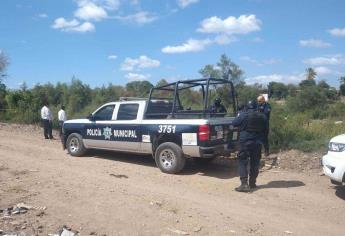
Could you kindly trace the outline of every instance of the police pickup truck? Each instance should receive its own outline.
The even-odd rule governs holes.
[[[151,89],[148,99],[135,99],[123,98],[119,101],[104,104],[85,119],[76,119],[66,121],[63,126],[63,143],[71,156],[81,156],[89,149],[100,149],[143,154],[152,154],[157,165],[163,173],[177,173],[183,169],[187,158],[191,157],[201,161],[207,162],[218,156],[229,154],[238,138],[237,130],[231,126],[237,107],[233,85],[229,80],[211,79],[204,79],[180,81]],[[214,113],[209,109],[211,99],[220,94],[226,94],[225,104],[232,113]],[[190,107],[184,108],[180,98],[190,103],[192,96],[200,98],[201,102],[195,109]]]

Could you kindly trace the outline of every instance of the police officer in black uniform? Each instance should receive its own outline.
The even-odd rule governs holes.
[[[224,105],[222,104],[221,103],[221,99],[218,97],[217,97],[214,102],[214,103],[211,107],[211,112],[214,113],[226,113],[227,111]]]
[[[247,111],[241,113],[233,120],[232,125],[239,128],[240,133],[239,144],[238,158],[239,164],[239,172],[241,183],[239,187],[235,188],[236,191],[243,192],[249,192],[251,188],[256,188],[256,180],[258,176],[261,156],[261,148],[262,138],[266,131],[267,127],[267,121],[265,115],[257,111],[257,105],[255,101],[250,101],[247,105]],[[250,160],[249,185],[248,184],[248,172],[247,167]]]
[[[262,113],[266,116],[267,122],[267,128],[266,132],[263,137],[263,144],[265,153],[265,157],[269,155],[269,142],[268,138],[269,132],[269,122],[270,118],[271,108],[270,104],[265,100],[264,96],[260,95],[257,99],[258,107],[258,111]]]

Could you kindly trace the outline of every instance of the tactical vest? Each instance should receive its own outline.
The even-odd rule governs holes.
[[[264,131],[265,129],[266,124],[265,119],[263,114],[256,111],[251,111],[253,112],[248,112],[248,115],[246,128],[245,130],[249,132],[255,132],[259,133]]]

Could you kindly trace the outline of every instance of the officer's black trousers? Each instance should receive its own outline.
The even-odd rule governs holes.
[[[53,139],[52,130],[52,122],[51,122],[47,119],[42,119],[42,122],[44,134],[45,139]]]
[[[239,163],[239,173],[241,180],[247,180],[248,178],[248,162],[250,163],[249,178],[255,181],[259,173],[260,162],[261,156],[261,145],[259,141],[248,141],[244,142],[240,142],[239,147],[238,159]]]
[[[264,134],[263,139],[263,145],[265,153],[265,154],[269,154],[269,142],[268,137],[269,133],[268,132]]]
[[[59,121],[59,134],[60,138],[61,138],[63,134],[62,135],[62,130],[64,122],[65,121]]]

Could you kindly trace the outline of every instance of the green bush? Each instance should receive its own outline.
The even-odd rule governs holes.
[[[312,116],[316,116],[314,112],[318,114],[317,116],[325,116],[325,112],[321,110],[316,110],[311,113],[295,113],[287,112],[284,106],[273,105],[270,124],[270,133],[269,138],[272,151],[284,150],[292,148],[308,152],[313,151],[325,150],[330,139],[335,136],[345,132],[345,124],[336,124],[334,119],[315,120]],[[337,106],[343,107],[342,105],[334,105]]]

